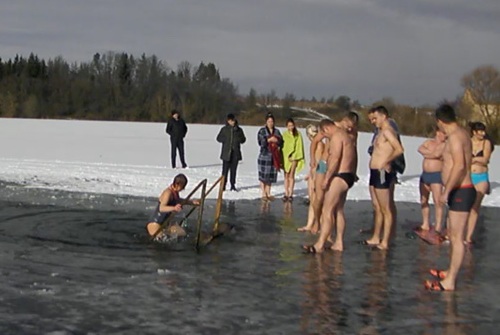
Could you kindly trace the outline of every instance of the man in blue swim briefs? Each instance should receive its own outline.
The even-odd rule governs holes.
[[[437,276],[439,280],[425,282],[425,287],[430,290],[437,291],[451,291],[455,290],[457,275],[460,269],[464,256],[465,251],[464,240],[464,232],[466,224],[476,197],[476,191],[471,181],[470,172],[472,161],[472,143],[468,132],[460,126],[457,122],[455,113],[452,107],[448,105],[442,105],[436,110],[435,114],[437,126],[446,134],[447,138],[443,153],[442,179],[444,187],[442,195],[440,200],[443,205],[447,204],[449,209],[448,214],[449,218],[448,235],[451,243],[450,256],[450,264],[448,270],[440,270],[432,269],[429,271],[433,276]]]
[[[374,204],[376,202],[373,234],[371,238],[365,241],[364,244],[375,246],[379,249],[385,250],[389,248],[389,240],[391,236],[393,223],[394,225],[393,211],[391,207],[391,187],[396,177],[396,171],[394,171],[392,162],[398,157],[402,155],[404,150],[393,127],[391,127],[387,110],[383,105],[375,108],[371,111],[370,116],[372,123],[379,129],[373,143],[373,152],[371,156],[369,165],[370,169],[370,177],[369,181],[370,191]]]
[[[351,188],[356,180],[357,161],[357,149],[355,137],[349,135],[348,130],[355,127],[354,122],[351,116],[348,112],[338,112],[334,117],[334,121],[326,119],[321,121],[319,125],[321,133],[329,138],[327,164],[327,168],[321,188],[325,191],[324,201],[321,216],[321,228],[320,235],[317,241],[314,245],[304,246],[305,250],[310,253],[320,253],[324,251],[326,242],[330,240],[334,227],[336,228],[336,236],[331,248],[333,251],[343,251],[343,238],[345,227],[345,219],[337,216],[339,212],[343,214],[343,207],[348,190]]]
[[[435,132],[435,137],[427,140],[418,148],[418,152],[423,156],[422,169],[423,171],[421,175],[419,188],[420,192],[420,198],[422,217],[422,224],[416,230],[422,230],[429,231],[430,227],[429,216],[430,216],[429,197],[432,192],[432,194],[435,210],[435,231],[439,233],[442,229],[443,213],[443,206],[439,201],[443,187],[441,178],[442,160],[442,156],[445,145],[446,136],[438,127]]]

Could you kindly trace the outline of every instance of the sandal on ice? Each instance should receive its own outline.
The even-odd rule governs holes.
[[[444,279],[445,279],[446,275],[445,271],[440,270],[436,269],[430,269],[429,272],[432,276],[437,278],[441,280]]]
[[[442,286],[441,282],[437,281],[434,281],[426,280],[424,285],[427,290],[434,291],[452,291],[446,289]]]

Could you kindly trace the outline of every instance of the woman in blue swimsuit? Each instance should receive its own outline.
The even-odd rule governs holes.
[[[470,122],[469,126],[471,130],[472,138],[472,152],[471,177],[472,181],[477,193],[475,201],[470,213],[467,225],[467,229],[465,239],[465,244],[472,244],[472,238],[479,214],[479,210],[484,196],[490,192],[490,186],[488,172],[488,166],[491,155],[494,149],[494,145],[486,134],[486,128],[484,124],[480,122]]]

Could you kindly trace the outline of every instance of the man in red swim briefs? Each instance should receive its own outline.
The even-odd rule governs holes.
[[[448,105],[442,105],[436,110],[435,114],[437,125],[447,136],[447,140],[443,152],[442,180],[444,187],[441,197],[440,202],[448,205],[449,224],[448,233],[451,242],[450,263],[448,270],[441,270],[431,269],[429,272],[440,280],[435,281],[426,281],[425,285],[427,289],[435,291],[451,291],[455,290],[456,278],[461,266],[464,256],[464,229],[476,196],[476,191],[471,181],[470,172],[472,157],[472,145],[469,133],[457,123],[455,113],[452,107]]]

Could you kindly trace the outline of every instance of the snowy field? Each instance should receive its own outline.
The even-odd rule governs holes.
[[[188,169],[170,169],[170,142],[165,130],[165,124],[157,123],[57,120],[0,119],[0,180],[24,185],[28,188],[42,188],[81,192],[141,196],[157,196],[171,181],[177,173],[183,172],[189,177],[188,191],[206,177],[210,185],[221,175],[220,150],[221,146],[215,139],[221,126],[190,124],[185,144]],[[243,159],[238,168],[237,186],[240,192],[225,192],[224,199],[260,199],[260,194],[257,170],[257,158],[258,154],[257,133],[259,127],[242,125],[248,141],[242,147]],[[401,183],[396,190],[396,201],[419,202],[418,186],[421,169],[421,157],[416,150],[424,139],[413,137],[402,137],[408,168],[400,179]],[[359,182],[350,190],[348,198],[352,200],[368,200],[368,158],[367,150],[372,134],[361,133],[359,137]],[[500,197],[500,174],[498,168],[500,161],[500,151],[497,147],[490,164],[490,179],[492,183],[492,194],[486,197],[482,204],[489,206],[498,206]],[[307,173],[305,169],[297,174],[296,196],[304,196],[308,193],[306,183],[303,179]],[[277,196],[283,195],[283,175],[279,174],[277,184],[273,185],[272,193]],[[304,137],[307,158],[309,143],[308,138]],[[208,198],[216,197],[215,191]]]

